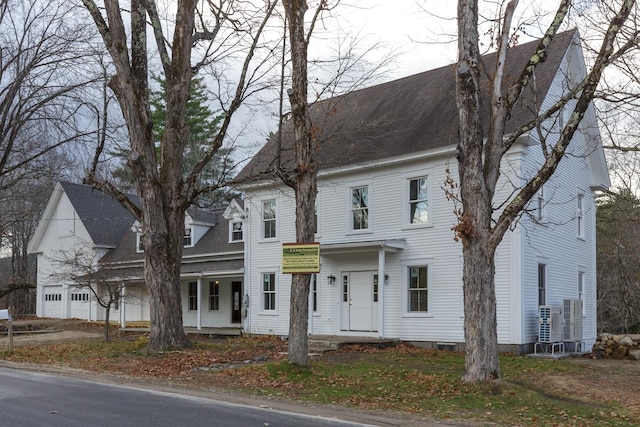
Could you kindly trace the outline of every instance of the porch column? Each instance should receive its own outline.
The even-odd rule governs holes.
[[[202,309],[201,311],[202,303],[202,278],[198,276],[197,285],[197,330],[202,330]]]
[[[126,328],[126,283],[123,281],[121,284],[121,291],[119,304],[120,310],[120,318],[121,328]]]
[[[384,304],[385,274],[385,249],[383,245],[379,250],[378,269],[378,333],[380,338],[384,338]]]

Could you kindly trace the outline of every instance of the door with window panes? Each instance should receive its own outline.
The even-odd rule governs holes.
[[[378,293],[377,273],[370,271],[361,271],[357,272],[349,272],[342,275],[342,330],[370,332],[377,331],[378,303]]]

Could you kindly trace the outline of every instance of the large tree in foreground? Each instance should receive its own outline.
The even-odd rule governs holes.
[[[607,3],[612,14],[606,26],[601,45],[585,78],[546,111],[539,111],[536,118],[507,135],[505,125],[512,109],[520,100],[525,88],[535,84],[535,71],[538,64],[544,61],[547,48],[558,31],[566,21],[575,2],[568,0],[560,1],[556,12],[540,43],[520,74],[507,85],[504,69],[514,26],[513,17],[518,5],[518,0],[500,3],[505,6],[495,28],[496,62],[490,68],[494,70],[488,77],[489,81],[488,99],[482,100],[486,89],[480,84],[485,72],[480,50],[478,0],[458,0],[458,62],[455,70],[456,86],[456,99],[459,111],[459,143],[457,150],[459,169],[459,189],[462,207],[455,230],[463,245],[463,266],[465,357],[465,371],[463,379],[469,383],[500,378],[497,338],[495,283],[495,253],[506,232],[540,188],[556,170],[594,95],[605,68],[637,44],[637,33],[624,25],[635,12],[635,0],[621,0]],[[494,215],[494,199],[503,157],[521,135],[533,130],[571,102],[571,115],[552,146],[543,147],[544,161],[539,168],[509,200],[505,201],[501,211]],[[490,111],[487,120],[483,121],[482,107],[484,102],[489,105]]]
[[[161,19],[156,0],[131,0],[129,10],[122,8],[118,0],[105,0],[103,9],[94,0],[82,0],[90,14],[110,55],[115,72],[109,83],[122,111],[129,135],[130,155],[127,162],[135,177],[140,200],[139,207],[111,183],[98,175],[97,168],[104,146],[99,146],[85,181],[95,187],[116,197],[140,223],[145,250],[144,275],[149,294],[151,325],[148,349],[156,351],[191,345],[183,329],[180,290],[180,270],[183,244],[185,211],[198,196],[214,189],[197,185],[200,174],[211,161],[222,145],[233,115],[251,92],[248,87],[254,77],[261,74],[249,68],[263,29],[276,3],[267,2],[260,7],[244,2],[181,0],[172,5],[173,17],[165,23]],[[218,132],[210,137],[207,150],[189,172],[184,169],[184,158],[189,138],[189,127],[185,117],[190,85],[195,72],[219,60],[224,53],[236,56],[242,54],[244,58],[235,89],[229,93]],[[166,117],[158,154],[153,129],[148,82],[150,77],[149,60],[157,55],[166,87],[165,95]],[[148,47],[148,28],[152,33],[155,49]],[[125,16],[130,16],[130,22],[125,23]],[[206,10],[197,9],[198,5]]]

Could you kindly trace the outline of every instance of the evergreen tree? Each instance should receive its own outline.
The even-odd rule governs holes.
[[[207,90],[202,78],[195,78],[191,80],[189,98],[186,105],[186,121],[189,131],[184,157],[184,176],[186,177],[208,149],[211,140],[218,132],[223,115],[211,110],[207,103]],[[201,188],[209,186],[215,186],[231,178],[233,163],[231,156],[233,150],[229,148],[218,149],[217,155],[209,165],[203,169],[196,184]],[[157,75],[153,78],[160,88],[150,92],[151,117],[153,124],[153,133],[159,157],[160,142],[162,140],[166,122],[166,81]],[[203,207],[218,206],[227,204],[229,200],[240,195],[224,187],[207,193],[198,199],[197,204]],[[123,190],[133,191],[135,181],[129,169],[126,165],[115,170],[112,175],[119,181],[119,185]],[[119,157],[126,157],[130,153],[125,151],[115,154]]]

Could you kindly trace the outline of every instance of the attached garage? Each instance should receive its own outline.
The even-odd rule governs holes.
[[[43,288],[44,297],[43,310],[43,317],[58,318],[63,318],[63,302],[62,300],[63,290],[62,286],[48,286]]]
[[[90,312],[90,295],[88,291],[73,291],[70,295],[70,318],[88,319]]]

